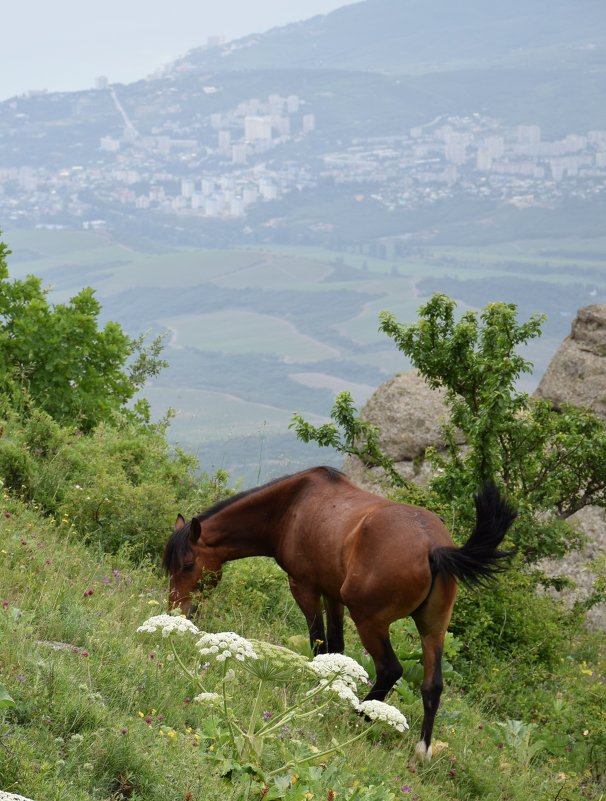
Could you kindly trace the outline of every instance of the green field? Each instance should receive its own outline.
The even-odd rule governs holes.
[[[251,354],[255,353],[272,354],[284,360],[306,363],[339,357],[338,350],[302,334],[291,324],[277,317],[259,314],[253,312],[228,310],[202,315],[184,315],[176,318],[162,319],[157,321],[173,333],[174,347],[188,347],[228,353]]]
[[[287,428],[294,410],[317,421],[327,418],[335,393],[348,388],[359,406],[392,373],[408,369],[408,362],[378,330],[378,313],[391,310],[401,322],[415,320],[418,307],[433,291],[443,291],[458,299],[461,308],[479,308],[494,299],[517,303],[521,318],[537,312],[549,315],[543,338],[529,345],[526,355],[535,365],[534,373],[521,381],[524,388],[532,392],[580,306],[606,300],[606,238],[516,241],[481,247],[430,246],[401,251],[388,242],[384,260],[357,252],[338,252],[316,248],[277,247],[230,250],[171,249],[152,252],[123,245],[106,234],[57,230],[13,230],[3,235],[13,252],[8,261],[12,279],[36,273],[50,289],[53,301],[65,302],[84,286],[93,286],[103,307],[102,320],[115,319],[132,335],[146,332],[167,334],[166,358],[171,366],[145,391],[158,417],[171,406],[179,411],[172,425],[172,438],[202,455],[206,443],[242,438],[265,439],[268,463],[273,463],[272,442],[295,438]]]

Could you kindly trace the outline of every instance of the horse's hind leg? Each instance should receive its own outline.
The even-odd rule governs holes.
[[[420,635],[422,646],[424,675],[421,689],[424,711],[420,740],[417,744],[415,752],[419,761],[429,761],[432,755],[431,742],[433,727],[443,688],[441,665],[444,641],[456,593],[456,585],[454,581],[437,578],[426,602],[412,615]]]
[[[401,676],[404,671],[391,645],[389,637],[389,625],[370,620],[361,622],[354,618],[362,643],[372,658],[375,666],[376,674],[375,684],[363,700],[376,700],[383,701],[388,693]]]
[[[327,647],[329,653],[344,653],[343,619],[344,613],[344,608],[343,604],[325,597],[325,601],[327,624]]]
[[[434,723],[443,688],[443,684],[441,668],[441,662],[445,632],[439,632],[421,635],[423,659],[424,676],[421,689],[424,711],[423,721],[421,731],[421,738],[416,747],[415,751],[417,758],[421,761],[430,761],[432,754],[431,741]]]
[[[306,584],[299,583],[289,575],[289,585],[293,596],[305,617],[309,633],[310,644],[314,654],[323,653],[327,653],[328,649],[323,617],[323,613],[320,593],[314,588]]]

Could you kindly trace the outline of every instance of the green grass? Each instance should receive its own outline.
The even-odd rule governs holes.
[[[206,726],[207,710],[189,702],[194,689],[168,658],[166,643],[135,634],[136,626],[165,607],[166,583],[153,564],[134,567],[126,552],[110,557],[83,545],[68,519],[54,523],[41,518],[35,509],[3,495],[0,523],[0,679],[17,705],[0,717],[0,788],[42,801],[108,801],[129,798],[141,801],[214,801],[245,798],[245,786],[226,779],[207,756],[199,734]],[[425,768],[411,762],[420,724],[421,706],[417,691],[389,698],[408,716],[412,731],[403,734],[381,728],[343,753],[327,758],[313,783],[303,771],[287,792],[286,799],[325,799],[334,788],[338,798],[383,799],[415,798],[424,801],[527,801],[528,797],[585,801],[605,798],[604,733],[606,729],[605,658],[602,641],[587,636],[563,649],[559,666],[547,673],[538,664],[534,670],[521,658],[503,663],[488,655],[480,667],[453,661],[461,675],[448,677],[435,731],[436,758]],[[306,634],[303,619],[288,590],[286,577],[271,560],[255,559],[228,564],[222,584],[201,603],[197,624],[207,631],[231,631],[301,649]],[[347,710],[338,708],[288,735],[319,747],[351,736],[364,724]],[[249,710],[253,688],[243,674],[232,687],[234,709],[244,716]],[[351,620],[346,619],[347,653],[359,660],[365,659]],[[406,626],[397,623],[392,634],[397,645],[405,635]],[[266,698],[267,709],[275,708],[279,697],[270,693]]]

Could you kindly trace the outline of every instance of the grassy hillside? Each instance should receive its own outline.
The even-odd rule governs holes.
[[[560,659],[549,669],[522,653],[505,661],[487,653],[481,665],[469,661],[464,637],[455,642],[436,731],[436,758],[423,768],[410,763],[422,715],[418,692],[406,684],[389,699],[410,719],[410,733],[379,727],[345,751],[275,774],[282,783],[267,794],[251,788],[248,774],[227,773],[213,756],[220,743],[214,737],[207,707],[191,701],[198,689],[179,672],[166,639],[136,634],[136,628],[149,616],[164,610],[166,583],[153,562],[136,567],[125,552],[110,557],[83,545],[67,514],[53,523],[28,506],[3,493],[0,521],[0,682],[15,701],[14,708],[0,708],[0,788],[42,801],[116,801],[128,798],[143,801],[208,801],[253,798],[386,800],[405,798],[444,801],[471,799],[525,801],[530,791],[539,799],[603,800],[606,772],[606,662],[602,642],[585,634],[561,643]],[[258,638],[306,652],[304,622],[289,594],[285,575],[270,560],[256,559],[230,564],[221,585],[202,602],[197,624],[206,631],[234,631],[247,638]],[[286,725],[276,740],[269,767],[279,765],[281,749],[294,747],[293,742],[322,751],[334,739],[341,742],[357,735],[366,724],[342,706],[335,705],[290,731]],[[247,717],[254,687],[246,673],[238,672],[238,681],[228,686],[236,715]],[[300,690],[295,684],[268,691],[260,707],[271,715]],[[397,650],[417,650],[406,623],[392,627]],[[348,653],[364,663],[364,656],[351,623],[347,623]],[[205,686],[210,691],[221,690],[221,673],[211,666],[203,670]],[[193,656],[185,643],[184,658]]]

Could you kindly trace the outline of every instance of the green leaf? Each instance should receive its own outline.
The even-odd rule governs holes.
[[[16,706],[15,702],[6,689],[4,685],[0,684],[0,710],[2,710]]]

